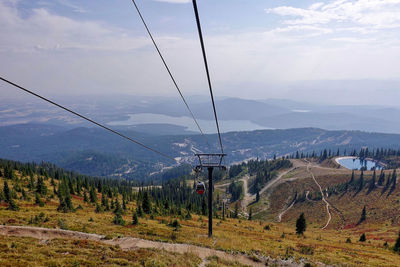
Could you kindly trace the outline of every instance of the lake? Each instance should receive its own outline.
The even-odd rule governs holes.
[[[352,157],[342,157],[344,158],[340,158],[336,159],[336,162],[342,166],[348,169],[355,170],[359,170],[363,167],[366,167],[367,170],[370,170],[374,168],[377,170],[379,170],[383,168],[381,164],[380,166],[379,163],[371,160],[361,160],[360,158]]]
[[[141,113],[137,114],[130,114],[128,120],[120,121],[115,121],[108,123],[108,125],[115,126],[124,126],[142,124],[150,123],[154,124],[165,123],[186,127],[187,130],[196,132],[199,130],[191,117],[184,116],[180,117],[174,117],[166,115],[161,114],[145,113]],[[261,126],[250,121],[244,120],[219,120],[220,127],[222,132],[239,131],[249,131],[267,129],[272,129],[270,128]],[[199,119],[198,122],[202,128],[205,133],[216,133],[216,126],[214,120],[203,120]]]

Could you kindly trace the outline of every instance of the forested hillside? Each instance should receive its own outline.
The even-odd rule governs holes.
[[[124,129],[123,133],[146,144],[150,144],[160,151],[176,159],[176,162],[161,157],[151,152],[120,139],[101,129],[93,128],[79,128],[67,130],[57,126],[27,124],[4,127],[0,127],[0,147],[1,145],[0,157],[29,162],[34,161],[39,163],[43,161],[51,162],[67,169],[90,175],[119,177],[141,181],[148,180],[149,175],[179,163],[190,163],[195,164],[193,154],[206,147],[205,139],[200,135],[170,136],[157,136],[140,133]],[[348,155],[354,150],[358,151],[363,147],[367,147],[371,150],[379,148],[397,150],[400,143],[400,135],[392,134],[370,133],[355,131],[329,131],[312,128],[304,128],[300,129],[278,130],[263,130],[247,132],[234,132],[222,134],[222,138],[229,156],[225,158],[228,164],[250,159],[269,159],[298,152],[305,154],[314,152],[318,154],[325,149],[331,149],[333,154],[339,149],[342,153],[346,150]],[[217,135],[206,135],[213,148],[218,149]]]

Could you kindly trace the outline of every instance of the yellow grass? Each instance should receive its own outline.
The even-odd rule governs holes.
[[[139,225],[135,226],[131,225],[132,215],[131,210],[136,207],[135,203],[128,203],[128,212],[123,216],[127,226],[116,226],[112,222],[114,216],[111,212],[95,213],[95,205],[84,203],[81,199],[73,198],[74,207],[81,205],[84,209],[71,213],[63,213],[57,212],[58,201],[56,197],[47,201],[43,208],[33,204],[34,200],[33,194],[29,193],[31,201],[17,201],[21,211],[8,211],[4,205],[0,207],[0,224],[11,225],[25,225],[52,228],[58,228],[62,225],[69,230],[101,234],[109,237],[130,236],[166,242],[188,243],[234,253],[245,253],[254,257],[289,258],[296,261],[354,266],[399,266],[400,256],[382,245],[387,240],[392,247],[398,232],[398,225],[390,222],[378,222],[368,223],[349,229],[338,229],[332,226],[326,230],[320,229],[325,221],[322,203],[302,204],[294,207],[287,215],[292,219],[279,223],[273,222],[275,215],[270,217],[270,222],[232,219],[214,219],[214,237],[210,239],[207,235],[207,219],[196,215],[190,220],[179,220],[182,227],[177,231],[167,225],[173,217],[139,218]],[[191,259],[188,255],[179,255],[151,250],[142,250],[131,252],[125,252],[120,249],[93,242],[87,242],[82,249],[77,249],[81,244],[76,245],[73,240],[54,240],[47,244],[39,244],[39,241],[26,238],[0,237],[0,266],[9,261],[13,265],[41,264],[46,265],[72,265],[74,260],[91,259],[87,265],[96,265],[106,250],[109,254],[107,258],[111,264],[117,265],[129,261],[133,265],[144,261],[151,265],[150,259],[160,260],[160,265],[176,264],[176,266],[187,266],[199,264],[198,258]],[[295,234],[294,220],[302,210],[306,213],[308,228],[303,237]],[[209,266],[228,266],[230,265],[212,257],[209,261]],[[45,214],[37,223],[29,224],[32,218],[41,214]],[[358,242],[360,236],[364,231],[367,236],[367,242]],[[303,179],[302,186],[312,186],[310,181]],[[335,201],[339,208],[344,210],[339,201]],[[357,218],[360,213],[359,207],[355,212]],[[348,216],[349,220],[353,220],[349,209]],[[270,230],[264,230],[265,225],[270,225]],[[399,198],[397,191],[392,198]],[[353,243],[345,242],[348,237]],[[45,256],[56,254],[55,258]],[[343,203],[351,201],[343,198]],[[13,241],[17,247],[11,248]],[[4,182],[0,177],[0,185]],[[137,257],[137,262],[132,257]],[[117,262],[111,262],[115,258]]]

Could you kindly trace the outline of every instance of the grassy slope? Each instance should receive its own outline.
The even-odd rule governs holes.
[[[301,211],[307,211],[308,229],[304,237],[300,237],[294,234],[294,226],[293,219],[279,223],[268,223],[260,221],[251,221],[232,219],[228,219],[224,221],[215,219],[214,239],[207,238],[207,219],[196,216],[189,220],[180,220],[181,227],[177,232],[167,225],[172,218],[167,217],[141,218],[138,226],[131,226],[131,212],[127,212],[124,218],[127,222],[127,226],[117,226],[112,224],[113,213],[94,213],[95,207],[91,204],[84,203],[81,197],[75,196],[73,200],[75,207],[81,205],[84,209],[65,214],[56,211],[58,203],[57,198],[47,199],[45,207],[40,207],[34,204],[34,196],[30,193],[31,201],[17,201],[21,211],[14,212],[6,210],[5,204],[0,206],[0,223],[10,225],[26,225],[53,228],[60,227],[59,219],[63,219],[67,229],[72,230],[114,236],[131,236],[154,240],[169,242],[189,243],[226,251],[241,252],[259,257],[268,256],[275,258],[293,258],[298,261],[303,257],[308,261],[335,264],[388,266],[396,266],[400,260],[400,256],[383,247],[383,242],[387,241],[392,245],[399,229],[396,223],[381,223],[377,221],[370,220],[371,210],[367,214],[367,223],[348,229],[336,230],[335,223],[327,230],[320,229],[325,217],[321,211],[323,207],[319,202],[310,207],[305,203],[296,206],[288,212],[287,218],[296,218]],[[71,264],[71,254],[74,249],[74,241],[68,240],[55,240],[46,245],[34,246],[30,239],[9,237],[1,237],[0,244],[4,250],[13,251],[6,255],[12,255],[10,259],[23,265],[23,260],[28,260],[24,253],[25,249],[17,249],[25,246],[32,251],[32,255],[37,255],[37,261],[45,265],[49,264],[43,256],[54,251],[65,251],[58,254],[56,260],[60,264],[65,263]],[[179,256],[164,252],[165,257],[159,258],[162,263],[167,264],[176,259],[178,267],[196,263],[196,259],[190,262],[185,255]],[[95,265],[99,257],[98,251],[113,250],[107,246],[88,242],[92,248],[86,251]],[[130,260],[131,255],[117,249],[110,257],[123,261]],[[42,211],[49,220],[41,219],[37,223],[29,224],[31,217],[39,216]],[[367,233],[367,242],[363,243],[357,241],[362,231]],[[143,250],[144,258],[137,257],[144,260],[148,259],[155,251]],[[339,208],[344,210],[339,201],[335,203],[333,198],[328,200],[336,204]],[[215,259],[211,259],[209,264],[224,264]],[[354,218],[359,217],[361,209],[357,208]],[[135,209],[135,203],[129,203],[128,209]],[[350,209],[347,215],[350,221],[354,220],[351,216],[352,212]],[[348,237],[352,240],[351,244],[344,243]],[[301,183],[305,181],[312,187],[311,182],[304,178]],[[270,225],[270,230],[263,229],[266,224]],[[397,189],[391,198],[397,198]],[[283,183],[282,190],[289,187]],[[22,184],[28,182],[23,177]],[[16,244],[16,248],[12,248],[12,242]],[[343,203],[349,203],[342,197]],[[4,180],[0,178],[0,185]],[[363,196],[362,192],[357,198]],[[51,192],[52,187],[48,184]]]

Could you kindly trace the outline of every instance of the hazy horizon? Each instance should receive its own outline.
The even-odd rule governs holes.
[[[301,102],[343,105],[351,104],[397,106],[400,98],[400,75],[398,71],[400,54],[400,16],[395,15],[400,11],[400,1],[312,1],[219,1],[203,0],[198,3],[216,98],[226,96],[250,99],[288,99]],[[107,1],[47,0],[5,0],[0,3],[0,33],[5,37],[0,44],[0,54],[3,63],[0,67],[0,75],[47,96],[117,94],[160,96],[178,96],[130,1],[111,2]],[[189,0],[147,0],[137,2],[185,96],[209,94],[191,4]],[[0,87],[4,95],[19,97],[18,92],[1,82]]]

